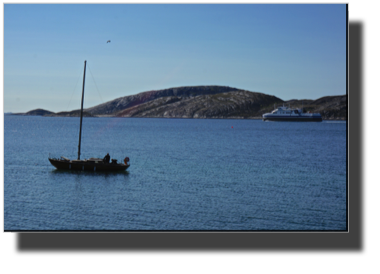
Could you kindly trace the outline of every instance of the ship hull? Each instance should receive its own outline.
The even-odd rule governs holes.
[[[322,117],[318,116],[320,117],[284,117],[276,116],[278,117],[263,117],[263,121],[286,121],[303,122],[322,122]]]
[[[106,163],[100,162],[78,161],[73,162],[73,161],[60,160],[56,159],[49,158],[50,163],[55,167],[58,169],[65,170],[76,170],[95,171],[110,172],[125,171],[130,165]]]

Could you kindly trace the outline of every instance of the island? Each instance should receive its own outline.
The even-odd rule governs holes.
[[[249,91],[226,86],[187,86],[180,87],[148,91],[115,99],[84,110],[84,117],[130,117],[163,118],[230,119],[261,119],[263,114],[272,111],[275,106],[285,105],[294,108],[299,108],[303,107],[303,112],[312,112],[321,114],[323,120],[347,120],[347,95],[333,96],[326,96],[316,100],[304,99],[295,99],[285,101],[275,96],[262,93]],[[80,110],[76,110],[56,113],[41,109],[36,109],[25,113],[15,113],[12,115],[37,115],[47,117],[80,117]]]

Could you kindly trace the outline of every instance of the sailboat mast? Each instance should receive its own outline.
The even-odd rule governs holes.
[[[81,108],[80,125],[79,137],[78,154],[78,160],[80,160],[81,141],[82,124],[83,114],[83,107],[84,95],[85,81],[86,67],[86,63],[87,61],[85,59],[84,64],[84,69],[83,80],[82,91]]]

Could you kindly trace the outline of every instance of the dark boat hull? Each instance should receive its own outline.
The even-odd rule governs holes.
[[[263,117],[263,121],[287,121],[304,122],[322,122],[322,117]]]
[[[50,163],[55,167],[58,169],[71,170],[77,170],[94,171],[115,172],[120,171],[124,171],[131,165],[119,164],[115,164],[109,163],[109,164],[101,162],[81,161],[69,161],[49,158]]]

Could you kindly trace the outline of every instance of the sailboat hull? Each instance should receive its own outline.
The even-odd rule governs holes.
[[[49,158],[50,163],[55,167],[58,169],[71,170],[76,170],[95,171],[112,172],[123,171],[127,170],[130,165],[120,164],[107,163],[90,161],[82,160],[83,161],[79,160],[70,161],[57,159]]]

